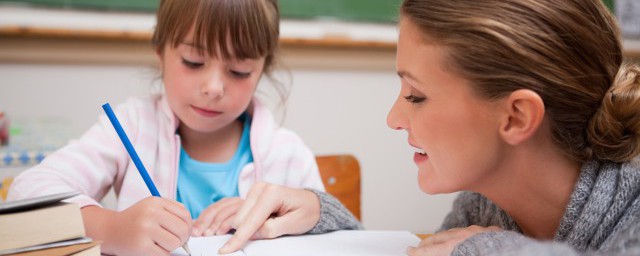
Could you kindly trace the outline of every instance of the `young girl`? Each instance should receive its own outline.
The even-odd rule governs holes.
[[[408,144],[417,149],[412,158],[418,168],[418,184],[425,193],[434,194],[461,191],[439,232],[406,251],[410,255],[640,255],[640,66],[623,62],[620,37],[615,19],[599,0],[406,0],[402,3],[397,56],[397,68],[401,81],[400,93],[388,116],[388,126],[408,132]],[[236,232],[222,252],[239,249],[248,238],[352,228],[356,223],[336,201],[326,194],[263,184],[252,189],[235,221]],[[277,217],[268,218],[273,211]]]
[[[82,137],[46,158],[41,164],[19,175],[14,181],[9,197],[17,199],[73,190],[81,191],[84,195],[68,200],[81,206],[88,236],[101,240],[103,253],[122,255],[166,255],[183,244],[190,235],[198,236],[228,233],[230,223],[252,184],[261,181],[299,188],[324,189],[313,154],[294,133],[277,127],[269,111],[254,96],[260,77],[272,70],[279,36],[279,15],[276,0],[162,0],[157,13],[157,24],[153,37],[153,44],[159,58],[165,93],[148,98],[130,100],[116,109],[116,114],[163,198],[152,197],[105,115]],[[104,209],[98,203],[112,186],[118,198],[116,211]]]

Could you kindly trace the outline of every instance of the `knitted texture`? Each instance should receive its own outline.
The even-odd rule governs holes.
[[[317,190],[309,189],[308,190],[313,192],[318,196],[320,200],[321,212],[319,221],[316,224],[307,234],[315,234],[324,233],[337,230],[354,230],[363,229],[361,224],[349,210],[345,207],[334,197],[326,193]]]
[[[494,225],[502,228],[506,231],[481,233],[466,240],[455,248],[451,255],[640,255],[640,157],[622,164],[599,161],[593,161],[583,165],[580,176],[553,241],[540,241],[524,236],[514,220],[485,197],[476,193],[464,192],[455,200],[453,210],[446,218],[441,229],[444,230],[456,227],[466,227],[470,225],[488,226]]]

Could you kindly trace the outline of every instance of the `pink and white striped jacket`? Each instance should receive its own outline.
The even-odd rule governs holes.
[[[75,190],[84,194],[67,200],[78,204],[82,207],[90,205],[97,205],[113,185],[117,198],[117,210],[123,210],[151,195],[149,191],[106,116],[102,115],[97,123],[81,137],[45,158],[40,164],[22,173],[15,178],[9,192],[8,199],[13,200]],[[324,187],[312,152],[297,135],[290,131],[277,126],[269,110],[254,98],[251,109],[252,121],[250,133],[250,144],[254,162],[244,167],[239,176],[239,194],[244,199],[250,187],[258,180],[297,188],[311,188],[324,191]],[[176,196],[180,146],[180,137],[176,133],[179,122],[170,108],[164,96],[156,95],[145,99],[131,99],[115,108],[116,114],[161,195],[175,200]]]

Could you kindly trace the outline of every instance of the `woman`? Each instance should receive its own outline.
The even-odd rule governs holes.
[[[599,0],[405,0],[401,8],[400,31],[397,50],[397,70],[402,82],[400,95],[388,115],[388,124],[392,129],[407,130],[409,144],[417,149],[413,159],[418,167],[418,184],[428,194],[462,191],[438,233],[406,251],[410,255],[519,255],[640,254],[640,100],[640,66],[623,63],[619,31],[614,18]],[[270,238],[285,234],[315,233],[347,228],[358,228],[357,222],[333,198],[321,192],[289,189],[267,184],[259,184],[253,188],[235,220],[237,233],[220,252],[236,251],[248,238]]]

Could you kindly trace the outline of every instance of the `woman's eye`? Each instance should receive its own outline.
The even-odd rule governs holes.
[[[185,59],[182,59],[183,64],[189,68],[194,69],[196,69],[203,66],[205,64],[203,63],[189,61]]]
[[[414,95],[407,95],[409,96],[404,96],[404,97],[408,102],[413,103],[419,103],[423,102],[426,98],[427,97],[418,97]]]
[[[250,76],[251,74],[251,72],[243,72],[232,70],[230,70],[230,73],[234,76],[238,78],[246,78]]]

